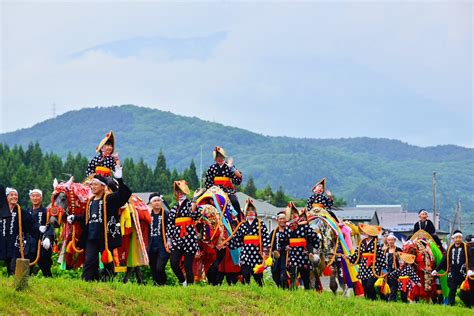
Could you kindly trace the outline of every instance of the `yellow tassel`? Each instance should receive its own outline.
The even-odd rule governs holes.
[[[382,287],[384,283],[384,278],[380,277],[381,278],[378,278],[374,285],[376,287]]]
[[[385,295],[389,295],[391,292],[390,286],[385,282],[384,283],[381,289],[381,293]]]
[[[270,267],[273,265],[273,261],[272,257],[268,257],[265,261],[265,266]]]

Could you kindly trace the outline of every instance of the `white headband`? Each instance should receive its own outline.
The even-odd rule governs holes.
[[[17,190],[13,188],[7,187],[6,190],[6,195],[7,197],[10,193],[14,192],[18,194],[18,191]]]
[[[164,201],[162,200],[164,199],[160,196],[154,196],[154,197],[150,199],[150,203],[156,200]]]
[[[104,186],[106,186],[106,184],[98,179],[97,178],[93,178],[92,177],[91,182],[95,182]]]
[[[458,236],[462,237],[463,236],[462,233],[459,232],[454,234],[450,237],[453,238],[454,238]]]
[[[393,237],[396,241],[397,239],[397,238],[394,234],[390,233],[386,238],[389,239],[387,238]]]
[[[29,190],[29,193],[30,197],[33,193],[37,193],[41,195],[39,196],[43,196],[43,194],[41,190],[37,189],[32,189],[34,190]]]

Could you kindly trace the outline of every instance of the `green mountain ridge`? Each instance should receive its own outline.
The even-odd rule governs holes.
[[[407,209],[432,208],[432,172],[437,171],[439,206],[443,213],[450,213],[458,199],[462,200],[464,212],[474,210],[474,149],[451,145],[442,145],[430,147],[418,147],[397,140],[368,138],[317,139],[265,136],[242,129],[153,109],[129,105],[120,106],[88,108],[76,111],[71,111],[28,128],[0,135],[0,142],[10,146],[19,145],[26,146],[31,142],[38,141],[44,153],[51,151],[63,157],[69,152],[82,154],[91,157],[95,154],[95,147],[106,132],[113,129],[117,136],[117,149],[121,157],[143,158],[149,165],[154,166],[159,151],[163,150],[169,167],[182,170],[189,165],[191,159],[195,160],[199,172],[201,147],[203,154],[203,172],[212,162],[212,148],[217,145],[222,146],[234,159],[236,166],[243,171],[244,177],[253,176],[258,187],[263,187],[269,183],[274,189],[281,185],[287,193],[301,198],[309,195],[312,184],[324,176],[328,177],[328,187],[334,194],[345,199],[349,205],[360,204],[403,204]]]

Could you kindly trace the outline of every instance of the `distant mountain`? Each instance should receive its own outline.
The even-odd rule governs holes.
[[[328,139],[304,139],[264,136],[241,129],[152,109],[128,105],[109,107],[91,108],[68,112],[55,118],[37,124],[32,127],[0,135],[0,142],[10,145],[26,145],[37,140],[44,151],[51,151],[65,157],[68,152],[79,153],[92,157],[98,143],[108,130],[113,129],[117,136],[117,149],[121,157],[143,158],[153,167],[158,153],[162,149],[167,159],[168,166],[183,170],[194,158],[199,172],[201,147],[203,151],[203,172],[212,161],[212,150],[215,145],[223,146],[234,159],[236,166],[243,171],[244,178],[252,174],[258,187],[270,184],[275,190],[281,185],[287,193],[297,197],[308,197],[312,184],[324,176],[328,177],[328,187],[334,194],[345,199],[350,204],[402,204],[410,210],[432,207],[432,172],[437,171],[439,206],[444,212],[452,210],[457,200],[461,199],[464,211],[474,210],[474,149],[448,145],[423,148],[407,144],[397,140],[366,138]]]

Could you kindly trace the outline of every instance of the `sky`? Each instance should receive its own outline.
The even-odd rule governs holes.
[[[452,144],[474,148],[473,107],[473,4],[469,1],[374,1],[236,2],[222,1],[194,2],[122,1],[43,2],[1,1],[1,85],[0,134],[28,127],[58,114],[87,107],[135,104],[242,128],[266,135],[311,138],[371,137],[397,139],[419,146]]]

